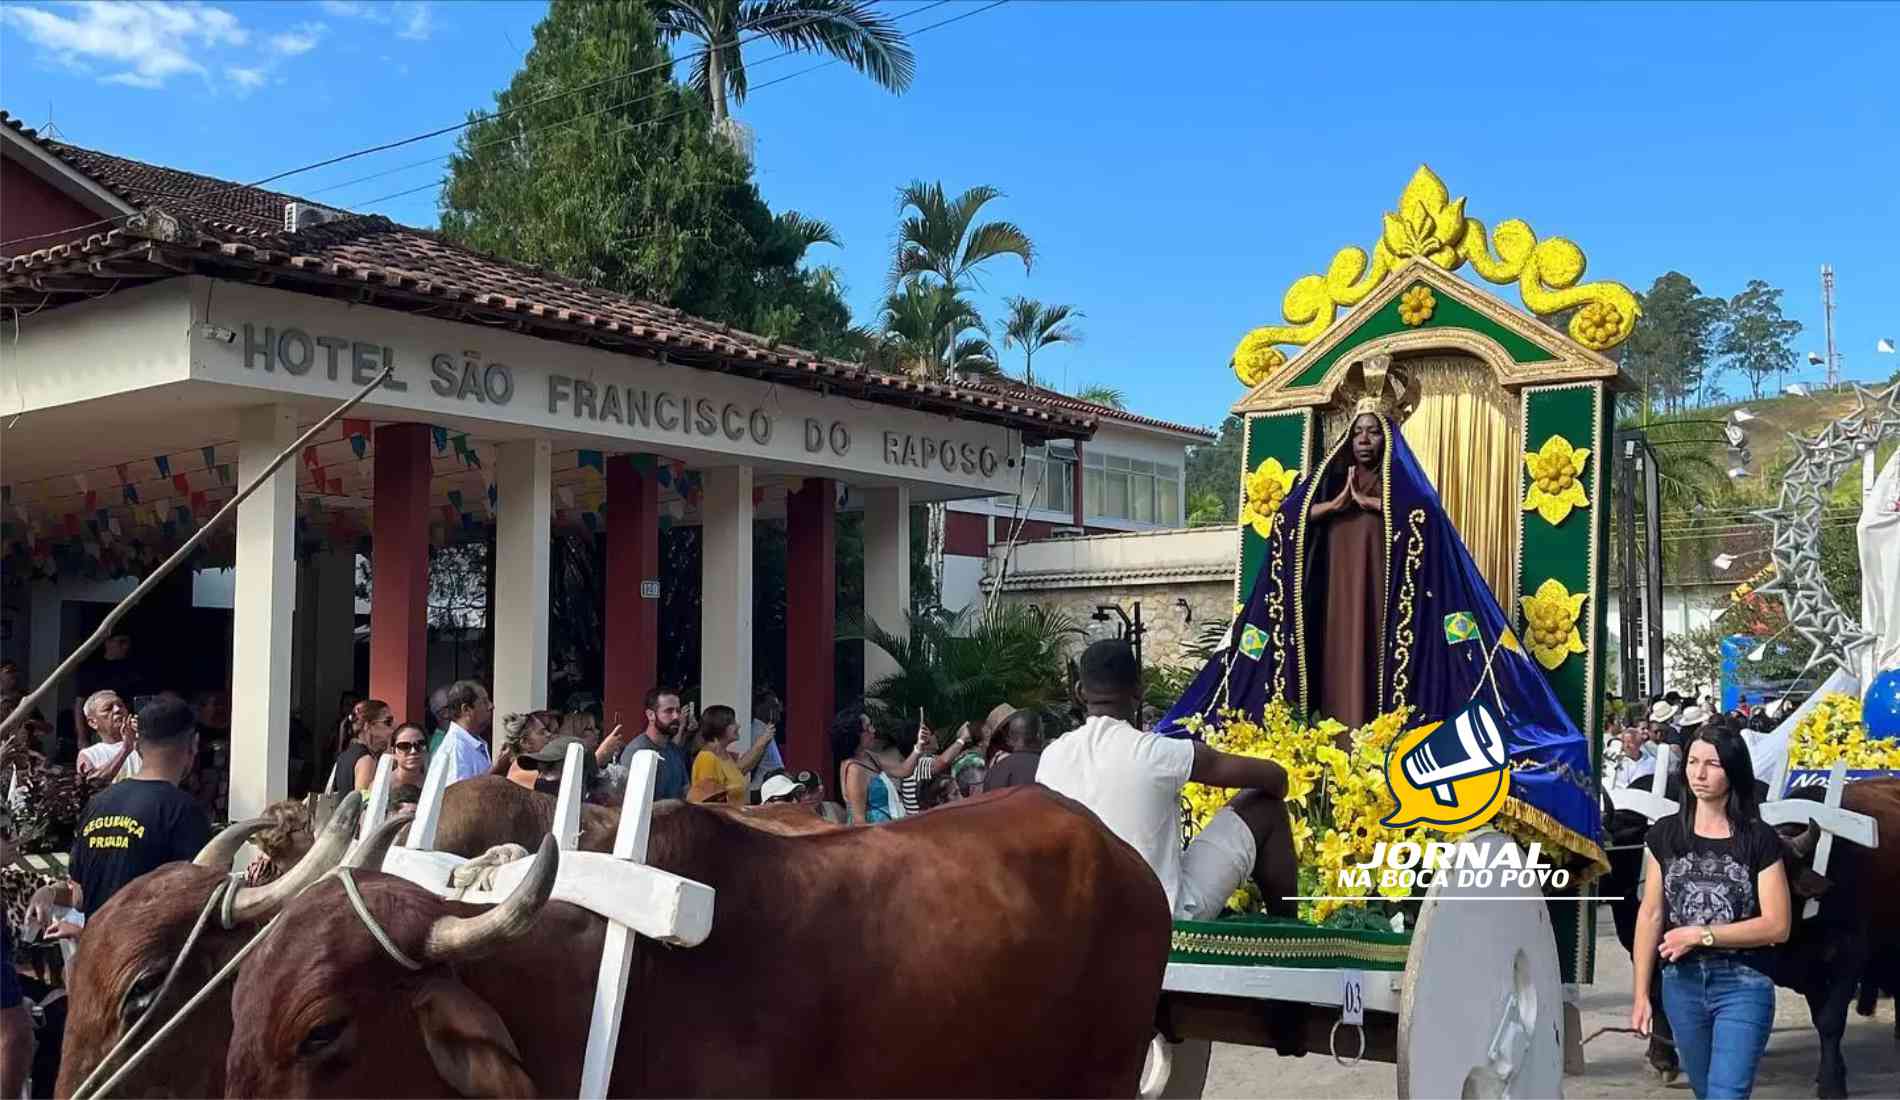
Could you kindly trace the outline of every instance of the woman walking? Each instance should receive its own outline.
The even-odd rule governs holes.
[[[1704,726],[1688,741],[1681,771],[1684,794],[1679,813],[1652,825],[1646,840],[1644,892],[1636,930],[1631,1026],[1645,1036],[1653,1025],[1649,992],[1653,968],[1662,963],[1662,1000],[1681,1063],[1699,1100],[1748,1097],[1774,1020],[1775,1000],[1772,973],[1774,947],[1787,939],[1791,925],[1791,903],[1779,836],[1759,816],[1750,754],[1739,734],[1719,726]]]

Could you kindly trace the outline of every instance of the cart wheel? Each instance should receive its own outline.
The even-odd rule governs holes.
[[[1199,1100],[1203,1093],[1211,1055],[1211,1041],[1198,1039],[1188,1039],[1178,1043],[1170,1043],[1157,1033],[1151,1041],[1140,1081],[1139,1095],[1145,1100]]]
[[[1426,896],[1408,954],[1399,1022],[1397,1095],[1402,1098],[1549,1098],[1562,1096],[1562,1030],[1563,994],[1554,931],[1542,891],[1530,885],[1496,883],[1482,887],[1435,884]],[[1486,830],[1462,841],[1483,849],[1487,867],[1491,851],[1514,842],[1494,830]]]

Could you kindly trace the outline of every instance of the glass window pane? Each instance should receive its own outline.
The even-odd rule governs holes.
[[[1131,518],[1137,521],[1153,523],[1154,517],[1154,479],[1150,476],[1137,474],[1132,477],[1130,490]]]
[[[1157,522],[1169,526],[1179,526],[1182,522],[1179,506],[1179,484],[1173,477],[1157,479]]]
[[[1104,495],[1106,474],[1098,469],[1084,474],[1084,489],[1085,517],[1099,517],[1104,515]]]
[[[1125,457],[1113,455],[1107,456],[1107,468],[1114,469],[1126,470],[1130,468],[1130,460]]]
[[[1110,471],[1105,475],[1106,483],[1106,502],[1105,515],[1115,518],[1129,518],[1129,491],[1128,476],[1125,472]]]
[[[1135,460],[1130,463],[1132,470],[1138,473],[1143,473],[1152,474],[1154,471],[1154,465],[1151,461]]]
[[[1101,452],[1085,450],[1084,457],[1084,464],[1086,467],[1099,469],[1104,467],[1104,456]]]

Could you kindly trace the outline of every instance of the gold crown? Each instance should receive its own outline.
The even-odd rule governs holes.
[[[1390,354],[1380,353],[1351,364],[1338,390],[1342,403],[1350,402],[1350,419],[1369,412],[1381,416],[1400,424],[1416,409],[1418,394],[1408,371],[1395,365]]]

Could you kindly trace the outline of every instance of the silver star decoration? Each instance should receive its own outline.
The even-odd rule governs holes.
[[[1821,523],[1828,494],[1841,477],[1860,464],[1862,454],[1891,438],[1900,438],[1900,381],[1878,390],[1855,384],[1856,409],[1809,437],[1792,436],[1796,455],[1783,480],[1777,506],[1753,513],[1772,526],[1771,556],[1776,570],[1772,580],[1755,591],[1781,597],[1792,630],[1810,643],[1813,649],[1802,675],[1826,663],[1852,670],[1854,653],[1874,640],[1856,620],[1843,611],[1827,588],[1820,568]]]

